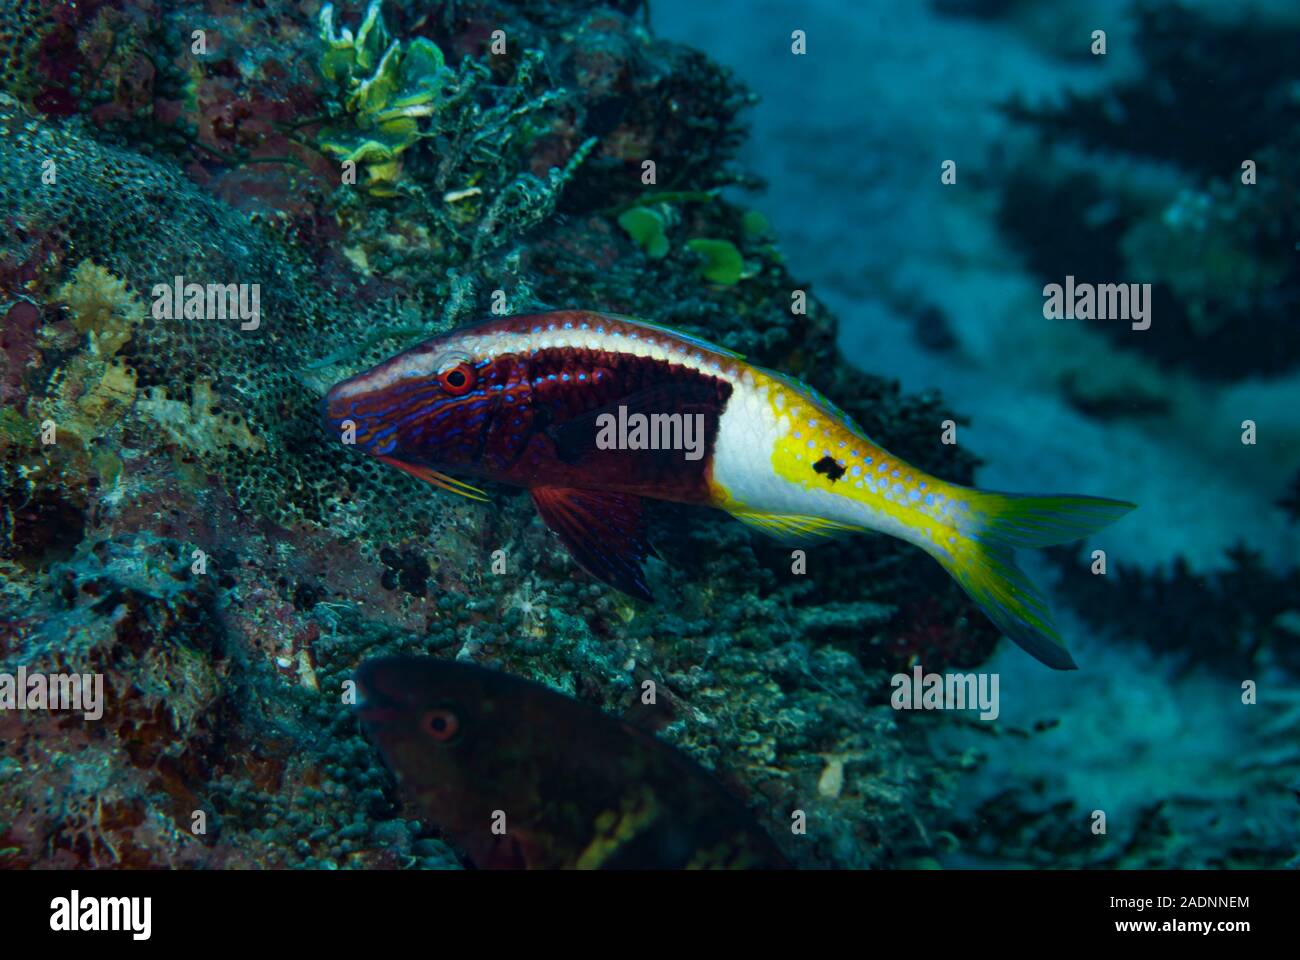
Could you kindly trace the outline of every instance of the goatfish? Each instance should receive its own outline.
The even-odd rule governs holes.
[[[477,868],[589,869],[784,868],[789,863],[743,805],[686,754],[600,710],[528,680],[472,664],[427,657],[401,656],[365,660],[357,670],[358,711],[364,732],[374,742],[418,816],[435,827]]]
[[[666,327],[628,317],[585,311],[561,311],[493,319],[432,338],[330,388],[322,403],[327,429],[387,464],[459,495],[486,500],[484,492],[445,471],[527,488],[542,519],[586,572],[632,597],[651,600],[643,566],[650,549],[644,533],[643,508],[645,498],[714,507],[785,544],[800,546],[851,533],[878,531],[913,543],[936,558],[1001,631],[1043,663],[1057,669],[1076,669],[1041,594],[1015,563],[1014,550],[1067,543],[1092,534],[1134,508],[1129,502],[1088,496],[996,493],[945,482],[908,464],[873,442],[851,418],[811,387],[789,376],[750,364],[740,354]]]

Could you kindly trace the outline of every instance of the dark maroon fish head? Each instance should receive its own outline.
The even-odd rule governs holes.
[[[553,734],[536,715],[536,695],[531,686],[500,672],[449,660],[410,656],[379,658],[363,662],[355,674],[359,697],[357,710],[364,731],[396,777],[412,813],[450,838],[476,865],[483,867],[518,867],[531,863],[528,825],[545,822],[536,809],[546,791],[539,788],[535,778],[550,767],[545,757],[555,748]],[[508,836],[490,830],[496,812],[509,810],[512,826]],[[572,738],[560,737],[565,747]]]
[[[426,657],[400,656],[366,660],[356,671],[361,726],[399,782],[409,811],[429,826],[434,826],[478,867],[782,866],[783,858],[742,806],[686,755],[590,705],[523,678],[463,662]]]
[[[322,401],[324,425],[333,436],[372,455],[426,467],[470,465],[477,456],[488,424],[488,413],[500,392],[492,358],[475,353],[483,338],[454,333],[419,344],[333,386]]]
[[[388,767],[397,775],[402,784],[424,810],[437,809],[446,827],[453,827],[457,813],[476,789],[472,776],[483,749],[491,750],[491,731],[485,729],[482,711],[485,693],[476,682],[477,671],[451,661],[411,657],[389,657],[364,661],[355,674],[358,696],[357,712],[366,735],[379,749]]]

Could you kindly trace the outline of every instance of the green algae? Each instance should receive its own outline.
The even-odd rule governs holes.
[[[635,207],[624,212],[618,216],[618,223],[642,248],[650,259],[659,259],[666,255],[670,245],[665,232],[665,215],[661,208]]]
[[[355,37],[350,30],[335,31],[332,5],[326,4],[320,12],[321,38],[324,46],[318,67],[322,76],[338,85],[343,111],[318,133],[319,148],[347,163],[366,164],[372,190],[381,195],[388,194],[398,174],[395,160],[424,135],[421,122],[433,116],[450,73],[440,49],[431,41],[418,37],[406,44],[390,39],[382,20],[380,0],[373,0]]]
[[[744,259],[733,243],[727,240],[702,238],[687,240],[686,247],[701,257],[703,261],[698,269],[701,276],[710,282],[726,285],[734,285],[742,279],[745,273]]]

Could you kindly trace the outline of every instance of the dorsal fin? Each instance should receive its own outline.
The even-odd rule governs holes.
[[[617,313],[602,311],[599,315],[631,325],[662,333],[682,341],[731,359],[744,360],[744,355],[695,335],[689,334],[665,324]]]

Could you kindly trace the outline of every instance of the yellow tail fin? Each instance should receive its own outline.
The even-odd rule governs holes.
[[[1076,663],[1066,649],[1052,621],[1046,601],[1014,561],[1013,549],[1044,547],[1082,539],[1132,510],[1135,504],[1100,498],[1065,495],[1035,496],[974,491],[969,495],[970,526],[954,552],[939,556],[940,562],[1001,630],[1035,658],[1056,669],[1077,669]]]

